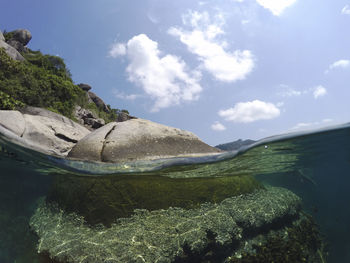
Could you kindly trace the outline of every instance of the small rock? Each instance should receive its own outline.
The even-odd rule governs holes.
[[[81,83],[77,85],[79,86],[78,87],[87,92],[90,90],[91,90],[92,87],[90,85],[82,83]]]
[[[117,122],[122,122],[132,119],[136,119],[136,117],[132,116],[131,116],[125,112],[120,112],[119,114],[118,112]]]
[[[18,41],[25,46],[28,44],[32,37],[31,32],[25,29],[18,29],[14,31],[13,32],[13,39]]]

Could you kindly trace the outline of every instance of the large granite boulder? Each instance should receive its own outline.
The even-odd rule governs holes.
[[[48,154],[52,154],[60,156],[66,156],[67,154],[76,143],[79,140],[91,132],[89,130],[65,117],[47,110],[33,107],[28,107],[21,112],[17,111],[0,111],[0,126],[5,129],[5,132],[10,132],[12,140],[26,147]]]
[[[149,160],[169,157],[182,156],[191,156],[201,154],[211,154],[220,152],[220,150],[210,146],[201,141],[197,136],[190,132],[166,126],[143,119],[133,119],[123,122],[112,122],[91,133],[78,142],[72,149],[68,156],[72,158],[94,161],[111,162],[123,162],[139,160]]]
[[[13,34],[12,39],[13,39],[19,42],[24,46],[26,46],[29,42],[31,40],[32,36],[29,30],[23,29],[18,29],[14,31],[13,30]]]
[[[11,39],[7,41],[7,45],[8,44],[14,48],[19,52],[27,52],[27,48],[20,42],[14,39]]]
[[[6,41],[1,40],[1,36],[0,39],[0,48],[4,48],[7,55],[11,57],[13,59],[19,61],[23,61],[25,60],[23,56],[13,47],[5,42]]]
[[[5,39],[1,31],[0,32],[0,41],[5,41]]]

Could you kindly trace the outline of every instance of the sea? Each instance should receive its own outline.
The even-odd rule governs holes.
[[[218,177],[252,176],[263,185],[287,188],[302,199],[302,209],[312,217],[318,225],[327,246],[327,256],[322,262],[344,263],[350,261],[350,123],[313,130],[291,133],[269,137],[235,151],[209,156],[173,158],[117,164],[109,164],[65,159],[40,153],[26,148],[9,139],[6,134],[0,133],[0,263],[20,263],[43,262],[37,252],[41,244],[30,223],[33,216],[52,190],[54,181],[76,178],[81,182],[106,178],[113,180],[130,176],[136,180],[143,177],[164,178],[175,180],[201,180]],[[67,188],[67,196],[74,198],[74,190]],[[181,197],[181,189],[176,194]],[[127,214],[133,212],[123,211]]]

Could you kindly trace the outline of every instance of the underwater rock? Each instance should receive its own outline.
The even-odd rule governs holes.
[[[100,177],[56,176],[50,191],[47,196],[47,202],[59,204],[59,207],[69,212],[74,212],[84,217],[85,221],[91,225],[102,224],[109,226],[119,218],[132,216],[134,209],[145,209],[149,210],[168,209],[169,207],[194,208],[199,207],[201,203],[207,202],[216,203],[220,202],[226,198],[238,195],[250,193],[257,189],[263,188],[252,176],[233,176],[206,178],[169,178],[164,176],[140,174],[142,175],[124,175]]]
[[[193,155],[219,153],[220,150],[210,146],[201,141],[197,136],[190,132],[170,127],[142,119],[133,119],[123,122],[116,122],[110,123],[93,132],[78,142],[68,155],[70,157],[84,160],[108,162],[120,162],[140,160],[148,160],[179,156],[189,156]]]
[[[8,131],[12,134],[11,138],[13,142],[18,143],[23,146],[32,149],[48,154],[53,154],[61,156],[66,156],[67,154],[76,143],[79,140],[91,132],[90,131],[65,117],[47,110],[33,107],[29,107],[23,110],[24,114],[17,111],[0,111],[0,124],[5,130],[4,132]]]
[[[101,225],[93,227],[86,224],[83,218],[74,213],[65,212],[54,205],[43,202],[38,208],[30,221],[31,228],[39,236],[38,252],[47,254],[59,262],[92,262],[96,263],[107,262],[200,262],[206,255],[210,254],[222,260],[208,262],[223,262],[225,258],[231,256],[252,238],[277,226],[284,226],[299,217],[301,199],[290,191],[284,188],[270,187],[249,194],[228,198],[217,204],[206,203],[197,208],[192,209],[172,208],[152,211],[144,210],[136,210],[132,217],[119,219],[108,228]]]

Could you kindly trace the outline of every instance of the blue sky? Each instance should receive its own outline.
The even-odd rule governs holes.
[[[50,1],[40,0],[2,0],[2,13],[0,17],[0,29],[9,31],[23,27],[31,31],[33,37],[28,46],[32,49],[63,57],[70,70],[75,83],[88,83],[103,100],[115,108],[128,109],[132,115],[194,132],[205,142],[214,145],[240,139],[257,139],[281,133],[335,124],[349,121],[350,39],[348,32],[350,25],[350,1],[335,0],[331,1],[301,0],[217,0],[213,1],[165,0],[124,1],[118,0],[73,0]]]

